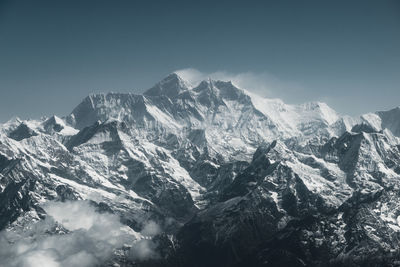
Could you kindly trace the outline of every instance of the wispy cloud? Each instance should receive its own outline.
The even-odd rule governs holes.
[[[131,248],[129,252],[129,258],[135,261],[136,260],[142,261],[150,259],[156,259],[160,257],[159,253],[157,251],[157,244],[151,238],[155,236],[161,232],[161,229],[159,225],[153,221],[149,221],[143,228],[140,233],[144,238],[136,241]]]
[[[255,72],[233,73],[225,71],[219,71],[210,73],[202,72],[193,68],[187,68],[174,71],[193,86],[195,86],[203,80],[210,78],[215,80],[232,81],[232,83],[238,87],[252,92],[265,97],[284,97],[285,94],[290,92],[302,90],[302,87],[292,82],[283,81],[273,75],[266,72]]]
[[[157,245],[153,240],[149,239],[142,239],[137,241],[136,241],[129,251],[129,259],[133,260],[134,261],[144,261],[150,259],[158,259],[160,256],[158,252],[157,251]]]

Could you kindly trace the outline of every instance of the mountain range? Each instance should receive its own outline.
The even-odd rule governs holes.
[[[94,94],[87,97],[65,117],[52,116],[36,120],[13,119],[0,126],[0,266],[140,266],[399,266],[400,261],[400,107],[353,117],[339,114],[325,103],[313,102],[297,105],[285,104],[282,100],[263,98],[228,81],[204,80],[194,87],[175,72],[142,94],[120,93]]]

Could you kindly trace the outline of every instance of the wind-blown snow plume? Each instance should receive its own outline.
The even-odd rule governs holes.
[[[282,95],[282,92],[277,94],[278,91],[283,91],[299,90],[301,88],[299,86],[293,83],[289,82],[285,82],[270,74],[266,72],[254,73],[256,72],[232,73],[225,71],[219,71],[211,73],[205,73],[193,68],[188,68],[174,71],[185,80],[189,82],[192,86],[196,86],[203,80],[210,78],[216,80],[230,81],[236,86],[240,88],[248,90],[261,96],[277,97]]]

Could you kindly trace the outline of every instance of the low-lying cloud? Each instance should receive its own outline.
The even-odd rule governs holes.
[[[143,239],[136,241],[130,250],[129,255],[128,257],[132,260],[136,261],[143,261],[151,259],[158,259],[160,256],[158,252],[157,251],[157,245],[153,240],[149,239]]]
[[[125,246],[130,248],[126,256],[134,260],[142,260],[159,257],[155,250],[156,246],[150,238],[161,231],[158,225],[153,222],[146,223],[142,231],[143,235],[120,223],[118,215],[106,213],[98,213],[95,208],[86,201],[75,201],[73,202],[50,202],[42,206],[48,215],[45,219],[30,223],[19,230],[0,232],[0,266],[15,267],[62,267],[76,266],[85,267],[96,266],[110,259],[115,251]]]
[[[145,225],[141,231],[142,239],[135,241],[129,253],[129,259],[141,261],[152,259],[156,259],[160,257],[159,253],[157,253],[157,245],[151,238],[157,235],[162,231],[159,225],[153,221],[148,221]]]

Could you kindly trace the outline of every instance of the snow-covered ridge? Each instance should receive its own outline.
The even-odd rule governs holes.
[[[110,118],[119,120],[149,128],[160,127],[176,132],[184,128],[208,129],[216,123],[216,115],[221,118],[220,124],[230,125],[234,128],[238,128],[238,121],[231,121],[233,113],[237,113],[236,120],[240,116],[242,121],[246,120],[251,122],[253,128],[252,132],[260,132],[260,127],[267,127],[269,131],[263,131],[262,138],[270,139],[299,137],[308,139],[316,135],[324,134],[328,137],[337,136],[351,129],[355,124],[366,123],[378,130],[385,128],[392,129],[397,135],[398,127],[391,127],[388,123],[394,125],[393,119],[385,119],[390,122],[383,125],[380,121],[384,113],[368,114],[358,117],[341,116],[324,102],[311,102],[298,105],[285,104],[282,100],[261,97],[251,92],[251,88],[240,89],[235,86],[229,81],[223,81],[205,80],[194,86],[175,73],[172,73],[153,87],[145,91],[143,95],[114,93],[90,95],[79,105],[73,111],[66,119],[68,123],[76,128],[81,129],[92,124],[98,120],[105,121]],[[243,112],[252,110],[250,118],[245,118]],[[254,120],[264,120],[264,123],[256,122]]]
[[[157,121],[166,126],[200,127],[205,128],[209,114],[241,112],[238,110],[223,110],[229,105],[228,101],[244,108],[260,112],[265,118],[277,127],[279,134],[283,134],[289,138],[304,133],[304,127],[309,127],[310,123],[331,125],[339,119],[339,115],[324,103],[314,102],[298,105],[289,105],[278,99],[271,99],[263,98],[247,91],[236,87],[230,82],[208,80],[202,81],[199,85],[192,87],[175,73],[170,75],[141,95],[131,94],[119,94],[113,93],[92,95],[85,99],[71,114],[67,119],[69,123],[80,129],[93,123],[98,120],[103,121],[110,118],[139,122],[151,120]]]
[[[210,247],[227,240],[230,248],[241,242],[231,242],[283,229],[293,220],[302,220],[304,216],[324,214],[321,221],[329,217],[332,222],[324,223],[330,231],[306,232],[310,235],[331,234],[314,239],[345,243],[343,230],[351,227],[349,208],[361,201],[362,217],[372,211],[375,215],[369,217],[368,225],[377,225],[381,229],[398,232],[398,190],[400,169],[399,116],[399,108],[384,112],[368,113],[356,118],[339,115],[325,103],[313,102],[297,105],[285,104],[282,100],[262,98],[245,89],[238,88],[228,81],[205,80],[193,87],[176,74],[172,74],[141,95],[116,93],[93,94],[85,98],[68,116],[61,118],[54,116],[37,120],[14,119],[0,126],[0,198],[5,205],[0,207],[0,228],[11,232],[24,227],[23,223],[47,217],[41,206],[50,201],[88,201],[103,211],[111,212],[135,233],[142,232],[148,220],[157,221],[169,238],[194,218],[200,219],[193,227],[198,227],[204,221],[208,223],[201,229],[216,231],[216,239],[211,235]],[[374,208],[368,208],[366,200],[380,199]],[[389,248],[398,249],[397,240],[384,244]],[[255,227],[240,224],[249,222],[247,215],[253,223],[262,222]],[[336,244],[332,253],[346,248]],[[249,229],[245,234],[237,233],[241,229]],[[380,244],[390,239],[378,240]],[[241,247],[235,247],[235,251],[240,252]]]
[[[27,121],[23,123],[29,126],[19,130],[25,131],[38,128],[35,124],[41,124],[39,132],[55,130],[50,127],[55,127],[61,135],[74,135],[76,131],[92,125],[98,121],[103,122],[115,120],[127,123],[128,127],[136,128],[139,135],[151,134],[155,137],[161,133],[164,137],[169,134],[177,135],[179,139],[185,139],[191,130],[204,130],[204,142],[210,150],[216,152],[238,150],[248,155],[254,152],[258,144],[276,139],[296,138],[305,142],[317,136],[324,136],[328,138],[335,136],[339,136],[346,131],[350,131],[357,124],[365,124],[377,131],[387,128],[396,135],[400,135],[400,129],[396,119],[399,108],[386,112],[369,113],[358,117],[341,116],[324,102],[310,102],[298,105],[285,104],[282,100],[261,97],[246,89],[238,88],[229,81],[218,81],[207,79],[194,86],[174,72],[146,91],[143,95],[128,93],[112,93],[92,94],[87,97],[66,117],[62,119],[53,116],[45,122]],[[10,129],[14,125],[20,125],[19,120],[6,123],[4,128]]]

